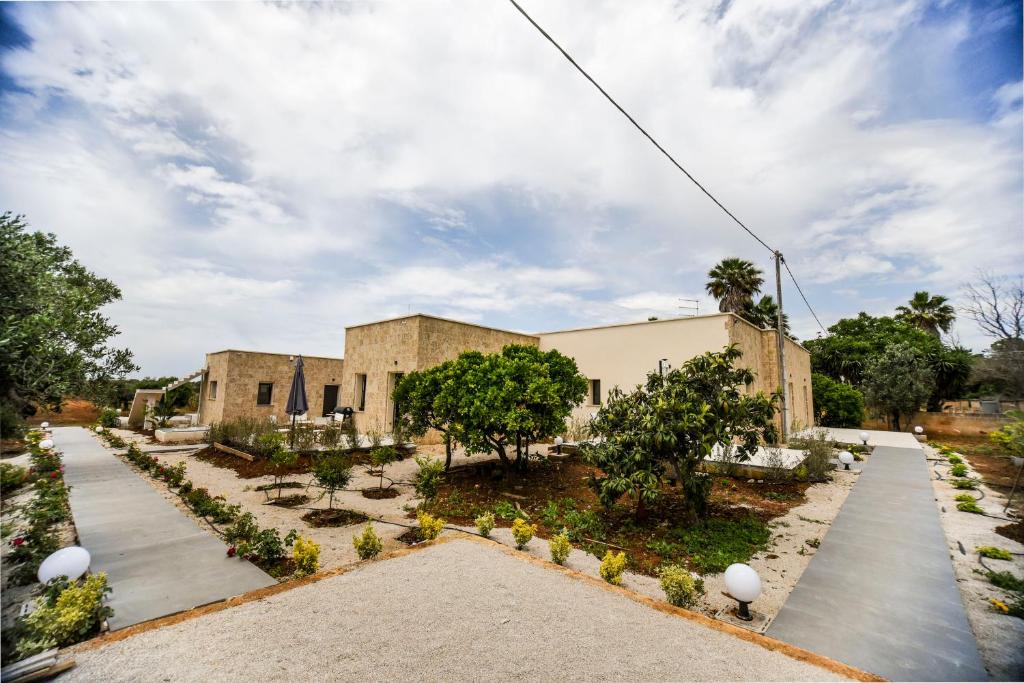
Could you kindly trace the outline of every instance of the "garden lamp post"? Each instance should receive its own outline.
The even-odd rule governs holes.
[[[49,422],[47,421],[43,421],[40,426],[42,430],[47,430],[49,427]]]
[[[561,436],[555,436],[554,442],[556,449],[557,454],[561,455],[562,451],[562,444],[565,442]]]
[[[91,560],[89,552],[80,546],[70,546],[58,550],[51,554],[43,560],[38,569],[37,574],[40,583],[45,584],[56,577],[64,576],[73,581],[79,578],[88,570]]]
[[[748,565],[740,563],[736,563],[729,566],[725,571],[724,578],[728,594],[739,603],[735,615],[738,619],[751,622],[753,618],[749,611],[749,604],[761,595],[762,590],[761,581],[756,571]]]
[[[850,466],[854,461],[854,457],[852,453],[848,451],[844,450],[839,453],[838,456],[839,461],[843,464],[845,470],[850,470]]]
[[[919,426],[915,426],[914,430],[915,434],[919,435],[923,434],[924,430],[922,426],[918,425]]]
[[[95,432],[98,433],[102,433],[104,430],[105,429],[101,426],[97,426],[95,429]]]
[[[53,449],[54,444],[53,439],[45,439],[39,442],[39,447],[45,450]]]
[[[864,431],[859,432],[859,437],[865,447],[868,443],[869,436],[868,432]]]

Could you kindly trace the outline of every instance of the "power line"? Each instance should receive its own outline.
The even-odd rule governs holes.
[[[551,35],[532,18],[516,0],[509,0],[519,13],[549,42],[567,59],[578,72],[582,75],[647,139],[680,171],[740,227],[759,243],[775,255],[779,253],[769,245],[742,222],[690,173],[649,133],[592,77],[576,61]],[[806,306],[823,332],[828,333],[808,301],[787,262],[782,258],[782,262]]]
[[[708,197],[720,208],[738,225],[765,248],[774,253],[776,251],[757,235],[733,214],[692,175],[633,118],[627,111],[598,84],[551,35],[546,32],[515,0],[508,0],[576,69],[635,127],[679,170],[683,173]]]
[[[823,325],[802,290],[799,284],[784,257],[781,261],[808,309],[823,332],[827,336],[829,333]]]

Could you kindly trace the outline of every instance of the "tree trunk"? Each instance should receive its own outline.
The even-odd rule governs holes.
[[[900,424],[900,412],[897,410],[893,410],[893,419],[894,431],[898,432],[902,431]]]
[[[645,506],[644,499],[642,495],[638,495],[637,505],[635,511],[635,520],[638,522],[642,521],[646,516],[646,511]]]
[[[445,433],[445,440],[446,456],[444,469],[445,473],[449,471],[451,465],[452,455],[452,449],[451,438],[450,434]]]

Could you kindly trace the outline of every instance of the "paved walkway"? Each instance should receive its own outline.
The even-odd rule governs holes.
[[[930,480],[931,475],[920,446],[905,448],[878,445],[811,562],[766,634],[893,680],[988,680],[957,587]]]
[[[112,592],[109,604],[115,612],[110,621],[111,629],[116,629],[273,584],[275,580],[250,563],[226,557],[224,543],[175,507],[88,432],[79,426],[53,429],[54,444],[63,454],[66,482],[71,486],[70,503],[80,543],[92,554],[91,571],[107,573]]]

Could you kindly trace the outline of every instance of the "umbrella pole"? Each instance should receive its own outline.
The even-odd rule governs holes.
[[[290,447],[293,451],[294,449],[295,426],[296,422],[296,416],[293,412],[292,418],[290,440]]]

